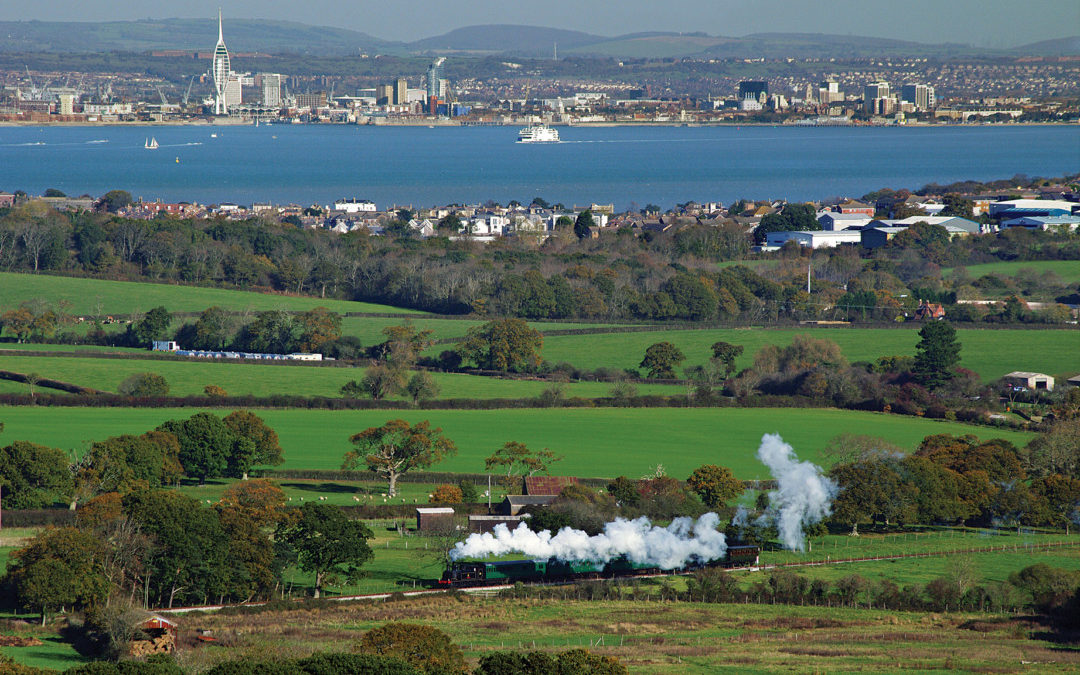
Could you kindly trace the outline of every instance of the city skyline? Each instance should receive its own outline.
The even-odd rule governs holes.
[[[179,12],[175,4],[156,0],[88,0],[75,6],[63,0],[41,0],[34,4],[0,0],[0,12],[9,21],[98,21],[215,17],[220,6],[226,16],[290,21],[358,30],[385,40],[408,41],[432,37],[460,27],[491,24],[515,24],[576,30],[604,37],[647,31],[696,32],[735,37],[756,33],[787,32],[864,35],[931,43],[955,43],[1001,48],[1080,34],[1080,4],[1067,0],[1033,0],[1027,4],[1021,21],[1016,20],[1015,4],[1007,0],[914,0],[904,4],[875,0],[833,0],[826,11],[789,0],[762,0],[752,5],[726,0],[682,0],[662,5],[640,0],[629,0],[616,6],[594,0],[550,0],[539,13],[536,7],[480,0],[465,8],[427,0],[413,0],[397,11],[373,11],[374,3],[351,4],[338,0],[313,0],[303,5],[270,6],[253,0],[210,1],[192,0]]]

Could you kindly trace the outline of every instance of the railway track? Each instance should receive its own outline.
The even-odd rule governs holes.
[[[892,560],[937,557],[970,553],[1016,552],[1045,550],[1063,548],[1080,548],[1080,540],[1073,542],[1055,542],[1027,545],[1009,545],[877,556],[855,557],[758,565],[745,567],[723,568],[729,571],[766,571],[774,569],[782,569]],[[501,591],[513,588],[515,584],[498,584],[449,589],[437,588],[385,593],[361,594],[329,597],[323,599],[336,602],[385,600],[395,595],[406,597],[419,597],[444,594],[452,591],[477,595],[491,596]],[[152,610],[158,614],[181,614],[201,611],[210,612],[236,607],[263,607],[267,602],[245,603],[190,606]],[[688,576],[694,573],[688,571],[618,577],[614,579],[644,579],[677,576]],[[569,585],[589,578],[556,582],[536,582],[527,585],[542,587]],[[613,579],[597,577],[596,581],[608,581]],[[294,599],[298,603],[304,599]]]

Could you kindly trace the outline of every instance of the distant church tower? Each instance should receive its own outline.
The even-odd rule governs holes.
[[[219,37],[215,47],[212,65],[212,72],[215,90],[215,115],[227,115],[228,111],[225,94],[231,73],[231,67],[229,54],[223,39],[221,12],[219,8]]]

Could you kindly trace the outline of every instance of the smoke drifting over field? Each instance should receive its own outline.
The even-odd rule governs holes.
[[[779,434],[765,434],[758,450],[758,457],[768,468],[778,483],[778,489],[770,492],[770,509],[760,518],[775,522],[784,547],[793,550],[804,550],[805,546],[803,527],[819,522],[831,513],[832,500],[837,491],[837,484],[823,474],[821,468],[808,461],[799,462],[791,446],[783,441]]]
[[[632,562],[669,570],[723,558],[728,548],[725,536],[718,528],[720,517],[710,511],[696,520],[686,517],[676,518],[666,527],[653,526],[645,516],[632,520],[619,518],[606,524],[602,533],[592,536],[583,531],[565,527],[553,535],[550,531],[533,532],[522,522],[513,531],[504,524],[497,525],[491,533],[475,534],[456,544],[449,557],[453,560],[468,558],[480,559],[514,553],[523,554],[532,558],[592,562],[600,566],[623,555]],[[835,483],[823,475],[819,467],[809,462],[799,462],[792,449],[778,434],[764,435],[757,456],[769,469],[779,488],[770,493],[770,509],[756,521],[760,525],[767,525],[775,521],[783,544],[788,549],[804,550],[803,526],[818,522],[831,513],[831,501],[837,490]],[[748,512],[740,505],[732,523],[741,530],[749,526]]]
[[[718,529],[719,517],[716,513],[706,513],[696,520],[684,517],[675,519],[668,527],[652,526],[649,520],[643,517],[632,520],[618,519],[606,524],[603,533],[591,536],[580,530],[564,528],[554,535],[547,531],[533,532],[522,522],[514,531],[501,524],[495,527],[492,533],[473,534],[455,546],[450,555],[451,559],[480,558],[517,552],[538,559],[553,558],[566,561],[588,561],[600,565],[624,555],[632,562],[667,569],[676,569],[691,563],[715,560],[723,557],[727,549],[725,537]]]

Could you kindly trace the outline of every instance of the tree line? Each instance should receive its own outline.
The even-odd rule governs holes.
[[[163,217],[149,221],[125,219],[106,212],[60,213],[41,203],[31,202],[0,212],[0,270],[44,271],[114,279],[147,280],[287,292],[384,303],[441,313],[559,319],[689,321],[767,321],[816,319],[889,320],[912,315],[919,301],[978,295],[977,281],[964,276],[944,278],[940,269],[999,260],[1080,259],[1080,237],[1070,233],[1030,232],[1025,230],[950,239],[941,226],[919,226],[897,236],[888,246],[872,251],[850,248],[812,252],[791,247],[768,259],[776,261],[766,278],[744,264],[717,270],[715,262],[746,259],[752,237],[742,225],[691,225],[663,233],[619,229],[582,239],[568,227],[540,244],[526,237],[509,237],[485,244],[437,236],[427,240],[413,239],[407,228],[398,235],[372,236],[358,230],[344,235],[264,218],[191,220]],[[805,205],[791,204],[759,227],[809,226]],[[994,315],[994,320],[1060,322],[1060,309]],[[1046,276],[1037,282],[1041,292],[1065,301],[1078,291],[1075,286]],[[962,319],[985,320],[976,308],[949,305]],[[814,278],[812,293],[805,292],[808,265]],[[112,208],[124,200],[109,200],[104,206]],[[1023,287],[1013,294],[1022,299]]]

